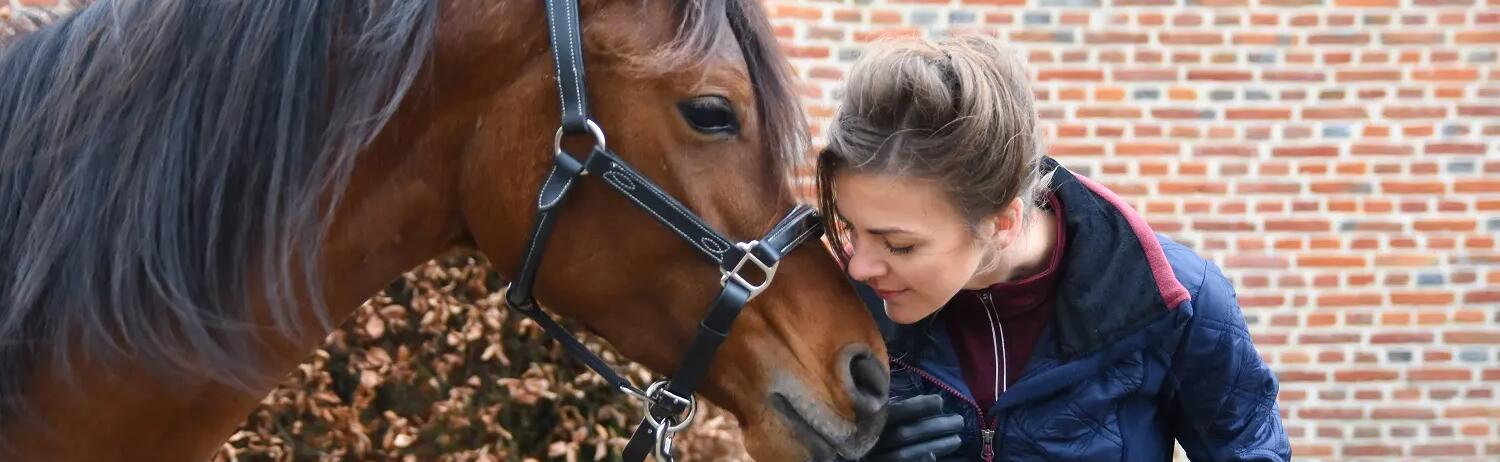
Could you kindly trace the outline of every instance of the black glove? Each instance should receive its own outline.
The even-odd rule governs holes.
[[[960,434],[964,427],[964,421],[961,415],[942,413],[943,402],[940,396],[933,394],[918,396],[889,403],[887,423],[878,441],[864,460],[870,462],[934,461],[939,457],[953,453],[961,446]]]

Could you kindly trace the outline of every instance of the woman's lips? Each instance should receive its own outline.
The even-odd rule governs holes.
[[[907,289],[897,290],[892,291],[876,289],[877,295],[883,299],[888,301],[893,299],[907,292]]]

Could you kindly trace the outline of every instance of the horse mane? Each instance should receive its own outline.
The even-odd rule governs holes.
[[[389,2],[280,0],[155,2],[100,0],[10,41],[0,51],[0,230],[0,374],[0,422],[15,407],[37,357],[50,357],[63,372],[79,351],[96,360],[124,354],[173,372],[191,371],[241,387],[258,381],[255,332],[248,301],[266,302],[277,329],[298,333],[302,299],[319,300],[315,255],[358,153],[391,116],[430,53],[437,16],[436,0]]]
[[[159,367],[163,373],[187,373],[250,389],[263,381],[256,324],[248,307],[252,301],[268,304],[276,332],[299,333],[305,301],[320,303],[316,255],[359,152],[388,121],[430,56],[440,0],[370,2],[289,0],[148,2],[128,0],[99,0],[0,45],[0,237],[0,423],[24,409],[21,396],[40,358],[49,358],[62,373],[80,356],[99,361],[126,356]],[[792,75],[757,0],[696,0],[678,4],[682,27],[668,53],[698,59],[708,53],[727,20],[747,61],[769,153],[787,174],[803,159],[807,128],[795,95]],[[315,307],[325,329],[333,328],[322,306]]]

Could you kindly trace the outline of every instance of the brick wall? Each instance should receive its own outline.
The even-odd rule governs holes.
[[[1122,193],[1161,230],[1218,262],[1232,279],[1261,353],[1282,379],[1281,407],[1299,459],[1458,457],[1500,459],[1500,248],[1500,65],[1500,0],[893,0],[813,1],[769,0],[778,33],[806,82],[804,96],[818,134],[836,108],[847,66],[870,40],[887,35],[981,32],[1027,49],[1052,156]]]

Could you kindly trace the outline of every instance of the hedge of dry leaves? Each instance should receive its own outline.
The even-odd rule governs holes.
[[[214,457],[214,461],[350,460],[453,461],[548,460],[567,461],[620,460],[620,452],[641,416],[639,407],[582,364],[568,359],[564,350],[528,318],[505,308],[497,274],[477,255],[461,254],[432,261],[402,276],[381,293],[369,300],[254,411]],[[733,417],[704,403],[696,422],[676,443],[685,460],[746,460]],[[587,345],[641,386],[654,378],[642,367],[619,358],[601,339],[583,336]]]

